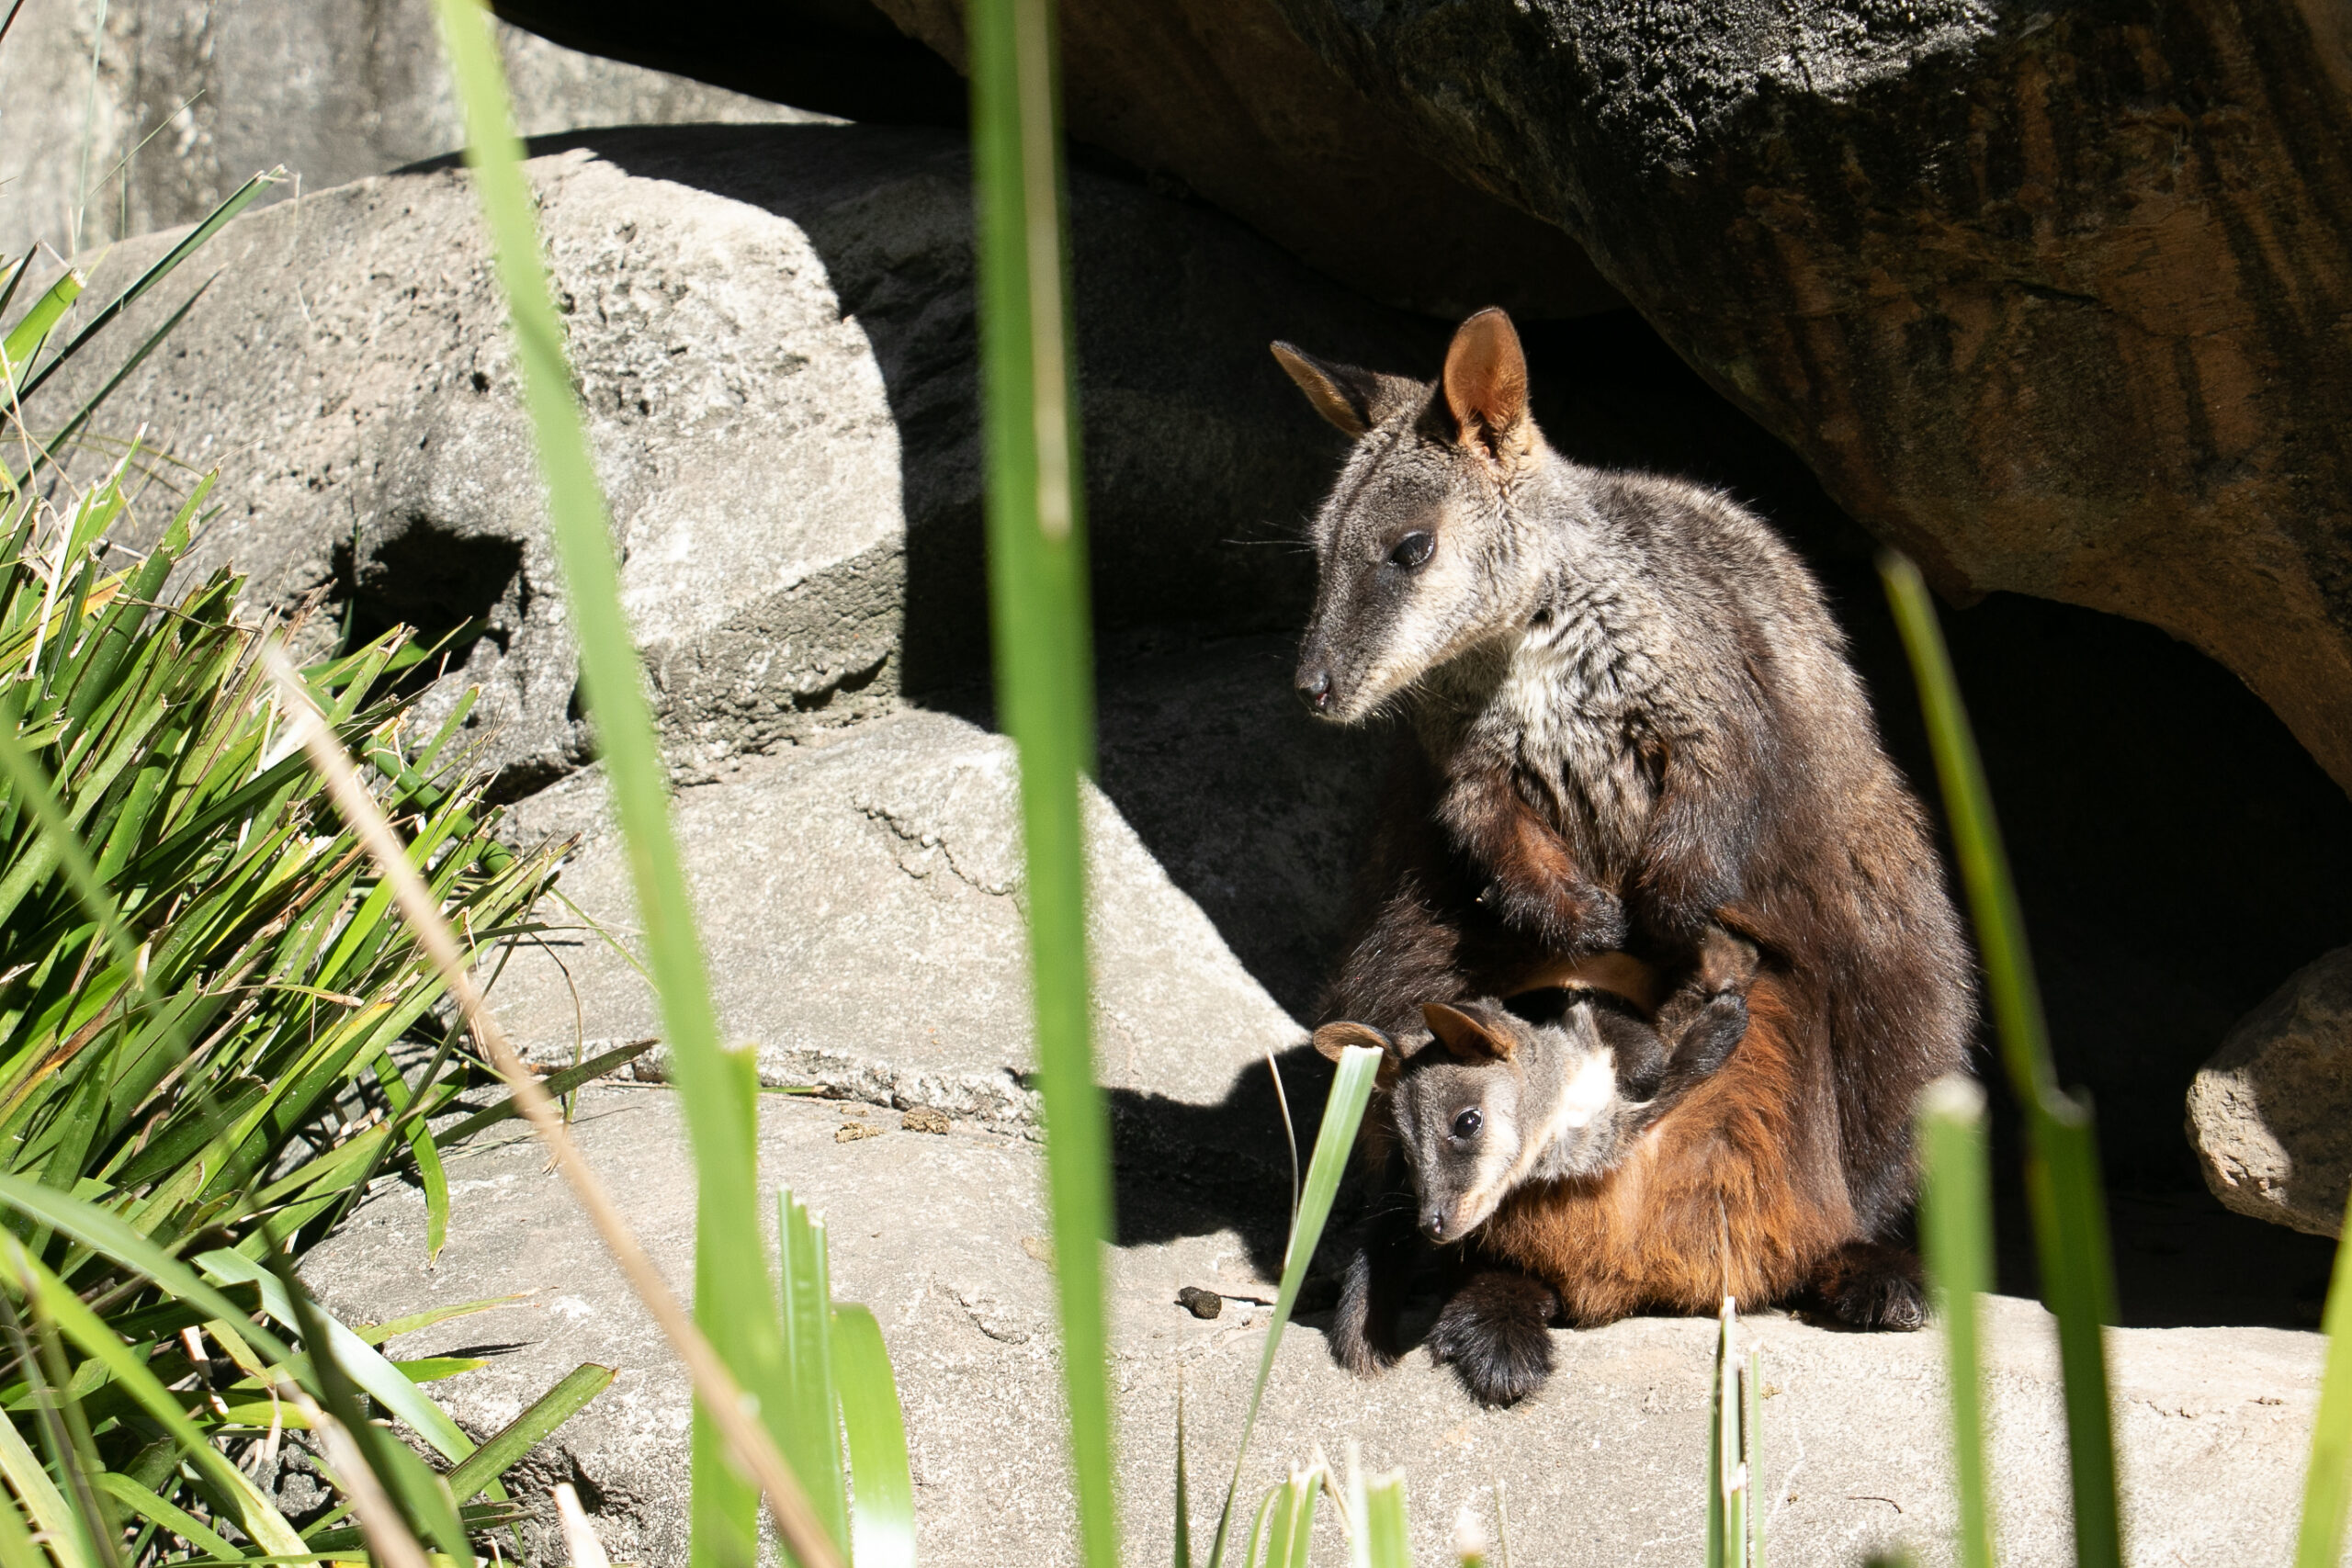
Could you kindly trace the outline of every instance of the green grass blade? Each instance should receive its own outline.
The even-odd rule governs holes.
[[[0,1175],[0,1202],[146,1276],[169,1294],[200,1308],[216,1319],[234,1324],[274,1362],[284,1364],[295,1359],[286,1345],[267,1331],[248,1324],[248,1309],[112,1213],[95,1204],[14,1175]],[[258,1277],[248,1272],[243,1277],[248,1282]]]
[[[345,1429],[355,1450],[350,1462],[365,1467],[390,1495],[398,1499],[404,1527],[433,1541],[461,1568],[475,1568],[465,1522],[441,1477],[427,1468],[413,1450],[369,1419],[335,1342],[337,1329],[292,1278],[290,1265],[277,1259],[288,1271],[276,1280],[280,1300],[291,1308],[292,1323],[311,1352],[310,1367],[321,1402]],[[363,1514],[363,1523],[372,1542],[380,1545],[384,1532]],[[265,1304],[269,1306],[271,1292],[265,1288]],[[345,1331],[343,1340],[356,1344]]]
[[[20,1510],[18,1499],[0,1493],[0,1568],[56,1568],[57,1560],[45,1557],[34,1538],[34,1528],[28,1517],[29,1510]],[[60,1544],[60,1538],[48,1535],[47,1540],[54,1546]]]
[[[95,1478],[97,1485],[135,1512],[176,1535],[199,1551],[218,1558],[238,1561],[244,1556],[225,1540],[182,1509],[118,1472],[104,1472]]]
[[[666,782],[636,648],[621,604],[610,521],[593,465],[544,263],[503,69],[480,0],[437,0],[443,35],[468,130],[467,153],[492,235],[496,272],[510,307],[526,402],[533,423],[581,664],[582,686],[628,855],[639,913],[697,1170],[697,1318],[740,1381],[755,1389],[768,1377],[779,1325],[756,1205],[756,1166],[749,1089],[724,1061],[694,915],[669,818]],[[757,1554],[756,1517],[738,1506],[723,1529],[698,1507],[694,1559],[698,1568],[748,1568]],[[697,1492],[715,1468],[696,1470]]]
[[[770,1427],[838,1549],[848,1549],[848,1517],[831,1354],[833,1320],[824,1229],[789,1191],[778,1194],[780,1281],[786,1395],[770,1416]]]
[[[1983,766],[1929,593],[1914,562],[1889,553],[1881,558],[1881,574],[1916,678],[1962,885],[1974,919],[2001,1057],[2018,1100],[2030,1107],[2057,1091],[2044,1019],[2019,907]]]
[[[648,1039],[607,1051],[577,1066],[547,1076],[541,1086],[550,1097],[559,1097],[594,1080],[612,1073],[645,1053],[659,1042]],[[440,1142],[455,1145],[490,1126],[519,1115],[511,1096],[436,1134]]]
[[[2352,1495],[2352,1247],[2338,1244],[2324,1318],[2327,1351],[2305,1487],[2295,1568],[2337,1568],[2342,1560],[2347,1497]],[[2352,1201],[2348,1201],[2344,1234],[2352,1235]]]
[[[1959,1502],[1960,1559],[1962,1568],[1992,1568],[1994,1558],[1981,1372],[1979,1298],[1992,1286],[1991,1194],[1983,1089],[1971,1079],[1955,1075],[1937,1081],[1923,1094],[1917,1127],[1921,1185],[1918,1219],[1920,1243],[1938,1317],[1944,1328],[1954,1446],[1954,1471]]]
[[[62,452],[115,391],[136,372],[156,348],[173,333],[208,291],[214,279],[208,279],[188,296],[159,327],[153,331],[85,404],[45,441],[36,446],[25,480]]]
[[[1176,1397],[1172,1552],[1174,1568],[1193,1568],[1191,1537],[1191,1521],[1186,1449],[1186,1436],[1183,1382],[1179,1367]]]
[[[915,1560],[912,1483],[902,1415],[892,1371],[878,1324],[868,1309],[845,1303],[832,1308],[833,1370],[854,1493],[853,1559],[857,1568],[912,1568]]]
[[[1227,1491],[1210,1555],[1210,1568],[1220,1568],[1254,1427],[1278,1347],[1329,1213],[1376,1077],[1382,1053],[1367,1047],[1351,1046],[1344,1050],[1334,1078],[1305,1183],[1299,1213],[1286,1247],[1283,1273],[1239,1438],[1233,1475]]]
[[[1718,1334],[1713,1359],[1706,1434],[1707,1454],[1705,1471],[1706,1506],[1703,1561],[1706,1568],[1727,1568],[1723,1426],[1725,1409],[1724,1388],[1728,1325],[1727,1317],[1718,1322]]]
[[[989,574],[999,711],[1019,749],[1033,993],[1046,1119],[1064,1379],[1083,1562],[1095,1568],[1114,1563],[1118,1544],[1101,1254],[1112,1223],[1106,1114],[1092,1068],[1080,776],[1093,764],[1092,680],[1084,536],[1071,378],[1053,8],[1048,0],[976,0],[968,6]]]
[[[377,1350],[338,1322],[320,1313],[326,1343],[313,1348],[313,1364],[328,1353],[349,1378],[389,1413],[409,1426],[445,1459],[456,1462],[469,1457],[477,1448],[449,1416]],[[266,1314],[282,1325],[299,1329],[307,1312],[315,1311],[306,1300],[299,1301],[279,1278],[266,1267],[232,1250],[220,1249],[200,1254],[197,1262],[215,1276],[237,1283],[252,1283],[259,1289]]]
[[[0,1473],[26,1509],[37,1532],[54,1543],[69,1542],[74,1533],[74,1512],[13,1421],[0,1420]]]
[[[1362,1568],[1411,1568],[1404,1475],[1395,1472],[1365,1479],[1358,1533],[1363,1543]]]
[[[616,1372],[611,1368],[590,1363],[579,1366],[447,1473],[446,1479],[452,1499],[463,1506],[494,1482],[570,1417],[609,1386]]]
[[[2076,1553],[2079,1568],[2120,1568],[2123,1558],[2109,1385],[2103,1325],[2116,1320],[2110,1248],[2096,1143],[2088,1111],[2064,1102],[2029,1117],[2030,1142],[2025,1186],[2048,1303],[2057,1320],[2075,1506]]]
[[[2121,1568],[2122,1542],[2103,1328],[2116,1318],[2113,1264],[2090,1111],[2058,1089],[2023,921],[1984,771],[1931,598],[1915,564],[1892,553],[1881,557],[1882,578],[1916,677],[1962,882],[1974,919],[2002,1059],[2025,1115],[2028,1136],[2027,1189],[2046,1303],[2056,1316],[2065,1388],[2077,1568]]]
[[[17,400],[28,394],[40,378],[24,378],[25,368],[68,308],[77,299],[85,286],[84,275],[71,267],[41,295],[0,342],[0,377],[8,383],[24,382],[13,394]]]
[[[240,1528],[269,1551],[301,1552],[305,1548],[299,1535],[245,1475],[228,1461],[136,1355],[49,1271],[20,1254],[12,1261],[27,1289],[84,1354],[100,1362],[136,1401],[147,1416],[180,1444],[186,1456],[235,1507]]]
[[[265,189],[286,177],[283,167],[254,175],[218,205],[162,257],[109,302],[24,386],[21,396],[28,396],[141,297],[163,280],[211,239]]]

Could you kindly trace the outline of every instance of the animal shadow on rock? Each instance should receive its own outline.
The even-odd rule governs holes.
[[[1283,1110],[1263,1061],[1240,1068],[1217,1103],[1190,1104],[1155,1094],[1118,1089],[1108,1089],[1118,1246],[1160,1244],[1229,1229],[1240,1235],[1256,1278],[1270,1284],[1281,1279],[1290,1213],[1292,1167],[1284,1145]],[[1304,1043],[1276,1054],[1302,1180],[1310,1159],[1331,1082],[1330,1066]],[[1318,1249],[1313,1287],[1302,1292],[1302,1311],[1326,1304],[1333,1292],[1329,1269],[1346,1256],[1331,1241],[1334,1225]],[[1342,1205],[1356,1185],[1352,1158]]]

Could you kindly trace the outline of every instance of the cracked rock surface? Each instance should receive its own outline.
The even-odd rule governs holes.
[[[1009,1130],[1034,1127],[1026,931],[1022,907],[1017,782],[1012,743],[948,715],[911,710],[681,793],[673,818],[701,921],[725,1038],[755,1048],[762,1079],[900,1108],[931,1107]],[[1103,1083],[1134,1095],[1214,1104],[1253,1063],[1301,1043],[1305,1033],[1236,960],[1199,907],[1172,883],[1111,803],[1090,787],[1087,797],[1098,1065]],[[519,1047],[541,1062],[567,1061],[584,1033],[587,1048],[661,1032],[653,995],[637,968],[602,939],[574,926],[515,953],[492,995]],[[565,897],[628,941],[632,905],[624,850],[603,815],[601,775],[583,773],[519,807],[516,830],[585,834],[562,882]],[[639,1064],[640,1075],[662,1071],[659,1052]]]
[[[789,1186],[828,1222],[836,1296],[869,1304],[883,1325],[909,1426],[920,1559],[941,1567],[1076,1562],[1062,1444],[1041,1151],[1033,1142],[961,1120],[945,1137],[908,1132],[868,1107],[763,1097],[762,1183]],[[1515,1551],[1528,1561],[1589,1568],[1694,1559],[1702,1541],[1705,1405],[1714,1326],[1705,1320],[1634,1319],[1596,1331],[1555,1333],[1557,1371],[1544,1392],[1510,1411],[1480,1410],[1419,1349],[1381,1380],[1359,1381],[1334,1367],[1312,1314],[1283,1342],[1244,1478],[1247,1503],[1318,1445],[1337,1459],[1353,1438],[1369,1466],[1405,1468],[1417,1561],[1438,1562],[1464,1505],[1493,1532],[1498,1483]],[[616,1561],[684,1562],[687,1384],[534,1145],[512,1135],[485,1138],[453,1161],[450,1241],[435,1268],[424,1261],[424,1207],[416,1190],[388,1179],[303,1266],[330,1308],[356,1322],[513,1293],[521,1301],[392,1341],[397,1357],[501,1346],[490,1367],[434,1386],[464,1426],[486,1436],[582,1360],[616,1367],[616,1383],[528,1461],[515,1494],[540,1499],[558,1479],[580,1488]],[[1182,1167],[1123,1165],[1109,1283],[1126,1560],[1168,1560],[1176,1385],[1183,1385],[1198,1540],[1206,1537],[1263,1340],[1282,1207],[1278,1183],[1238,1210],[1192,1186]],[[2132,1562],[2267,1568],[2290,1556],[2323,1349],[2319,1336],[2276,1330],[2113,1330],[2109,1341]],[[1763,1446],[1775,1562],[1847,1568],[1873,1548],[1903,1541],[1941,1563],[1953,1525],[1939,1337],[1833,1333],[1767,1314],[1747,1325],[1764,1352]],[[1991,1448],[2004,1559],[2049,1563],[2071,1557],[2061,1402],[2052,1321],[2031,1303],[1993,1297],[1985,1313]],[[691,1279],[691,1173],[675,1098],[662,1088],[606,1088],[582,1093],[577,1135],[670,1280]],[[1176,1300],[1184,1286],[1219,1290],[1227,1305],[1216,1321],[1199,1321]],[[526,1530],[536,1561],[560,1556],[549,1517]],[[838,1125],[876,1122],[880,1135],[837,1143]]]

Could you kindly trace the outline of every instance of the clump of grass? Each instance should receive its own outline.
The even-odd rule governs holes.
[[[514,1517],[498,1476],[611,1377],[582,1367],[487,1445],[474,1444],[419,1387],[481,1364],[451,1359],[396,1363],[320,1312],[284,1272],[287,1258],[395,1163],[424,1187],[435,1249],[447,1229],[447,1195],[433,1120],[469,1083],[473,1066],[434,1015],[443,985],[390,909],[390,894],[284,737],[256,662],[261,637],[233,614],[242,582],[227,574],[172,586],[212,481],[177,499],[153,550],[109,569],[107,537],[137,531],[154,490],[136,441],[92,484],[70,482],[58,437],[26,434],[22,396],[119,313],[112,306],[43,363],[42,349],[81,286],[71,272],[40,294],[0,342],[0,367],[27,467],[0,483],[0,1562],[17,1568],[45,1554],[61,1568],[341,1551],[352,1545],[343,1504],[297,1522],[260,1488],[295,1440],[356,1444],[415,1526],[450,1557],[469,1562],[472,1533]],[[372,694],[423,651],[398,632],[307,673],[348,742],[376,762],[385,797],[415,825],[413,857],[480,953],[515,933],[555,872],[550,852],[518,855],[497,842],[479,790],[447,753],[455,725],[413,736],[399,705]],[[389,1417],[448,1465],[438,1472],[377,1425]]]

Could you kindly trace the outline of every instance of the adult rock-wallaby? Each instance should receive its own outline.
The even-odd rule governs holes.
[[[1680,480],[1584,468],[1551,450],[1529,412],[1526,361],[1507,316],[1488,310],[1461,324],[1436,385],[1318,360],[1284,344],[1274,354],[1320,412],[1356,442],[1313,527],[1319,581],[1296,684],[1316,713],[1342,724],[1393,712],[1407,736],[1383,808],[1360,926],[1326,1001],[1325,1015],[1423,1039],[1422,1004],[1509,992],[1544,962],[1624,948],[1671,972],[1718,924],[1757,944],[1775,1020],[1772,1071],[1738,1075],[1754,1115],[1785,1147],[1725,1147],[1721,1181],[1753,1180],[1739,1161],[1778,1160],[1820,1219],[1769,1274],[1781,1292],[1808,1280],[1827,1312],[1860,1325],[1914,1325],[1923,1317],[1913,1269],[1883,1244],[1901,1224],[1913,1190],[1907,1125],[1918,1089],[1962,1063],[1973,1020],[1969,961],[1919,807],[1885,756],[1839,632],[1807,570],[1763,522],[1724,496]],[[1377,1348],[1340,1346],[1343,1358],[1378,1364]]]

